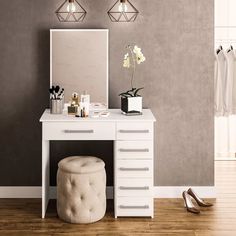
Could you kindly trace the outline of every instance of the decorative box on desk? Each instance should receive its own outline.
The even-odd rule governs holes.
[[[49,110],[45,110],[40,120],[42,123],[42,219],[45,215],[49,199],[49,192],[50,188],[49,181],[50,172],[49,165],[49,144],[50,140],[114,140],[114,203],[115,217],[124,216],[140,216],[153,217],[154,212],[153,207],[153,147],[154,131],[153,127],[156,120],[151,111],[147,109],[143,109],[143,115],[139,116],[126,116],[122,115],[120,110],[111,108],[109,117],[89,118],[77,118],[73,116],[61,115],[52,115]]]

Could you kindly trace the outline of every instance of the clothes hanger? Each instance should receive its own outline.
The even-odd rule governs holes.
[[[231,44],[230,47],[227,51],[228,54],[230,51],[233,51],[233,46]]]
[[[220,51],[223,50],[223,47],[220,45],[216,51],[216,52],[218,55]]]

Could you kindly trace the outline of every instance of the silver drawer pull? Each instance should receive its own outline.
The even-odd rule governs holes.
[[[122,148],[118,150],[121,152],[149,152],[149,149],[148,148],[142,149],[124,149]]]
[[[122,190],[149,190],[149,186],[137,187],[130,187],[120,186],[119,189]]]
[[[94,133],[94,130],[64,130],[64,133]]]
[[[130,168],[120,167],[120,169],[119,167],[120,171],[149,171],[149,168],[148,167],[140,168]]]
[[[118,206],[121,208],[119,209],[149,209],[149,205],[137,206],[133,205],[133,206],[122,205]]]
[[[149,132],[148,128],[147,130],[119,130],[120,133],[149,133]]]

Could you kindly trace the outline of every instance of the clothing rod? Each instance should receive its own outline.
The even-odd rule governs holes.
[[[236,26],[215,26],[215,28],[236,28]]]

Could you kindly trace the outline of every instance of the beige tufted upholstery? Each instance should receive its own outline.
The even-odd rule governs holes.
[[[67,222],[74,223],[90,223],[95,222],[101,219],[105,215],[106,207],[106,179],[105,166],[104,162],[100,159],[95,157],[79,156],[72,156],[64,159],[60,161],[58,165],[57,180],[57,208],[58,216],[63,220]]]

